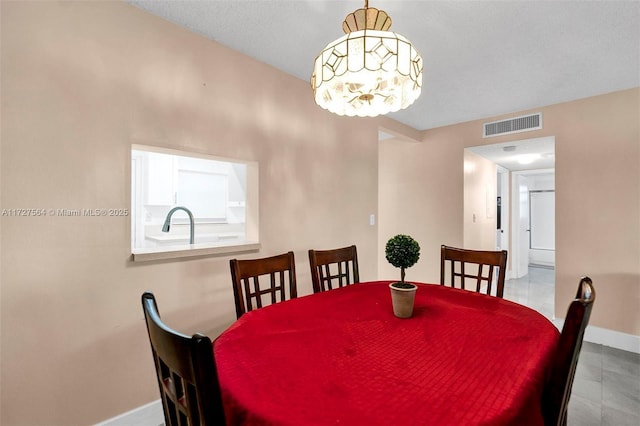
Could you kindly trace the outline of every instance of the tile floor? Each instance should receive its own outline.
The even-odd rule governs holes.
[[[585,341],[582,348],[574,381],[568,416],[568,426],[593,426],[597,425],[616,426],[640,426],[640,355]],[[530,307],[540,312],[548,318],[553,320],[554,285],[555,279],[554,270],[540,267],[530,267],[528,275],[520,279],[506,280],[504,298]]]

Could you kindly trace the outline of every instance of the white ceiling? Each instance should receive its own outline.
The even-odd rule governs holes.
[[[472,152],[486,158],[503,167],[509,170],[516,171],[521,171],[545,169],[555,169],[555,137],[544,137],[542,138],[526,139],[510,142],[466,148]]]
[[[393,20],[391,30],[406,36],[422,54],[424,61],[424,78],[422,96],[408,109],[390,114],[391,118],[421,130],[524,110],[640,86],[640,1],[428,1],[370,0],[369,6],[385,10]],[[125,0],[134,5],[306,81],[310,79],[315,56],[330,42],[343,34],[341,28],[345,16],[364,5],[364,0],[260,0],[256,1],[238,0]]]

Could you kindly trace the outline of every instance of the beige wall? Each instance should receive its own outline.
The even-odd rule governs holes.
[[[379,237],[378,270],[380,279],[400,279],[400,271],[387,262],[384,255],[384,247],[389,238],[399,233],[411,235],[421,246],[420,258],[417,263],[406,271],[406,279],[412,281],[439,282],[440,258],[440,244],[461,246],[463,242],[463,143],[454,139],[444,141],[440,139],[427,139],[423,142],[404,142],[396,138],[380,142],[379,178]]]
[[[418,263],[406,271],[408,280],[437,283],[440,279],[440,244],[489,250],[496,246],[492,238],[495,234],[495,214],[488,218],[486,214],[486,191],[491,180],[494,184],[490,189],[495,199],[495,183],[496,166],[488,160],[465,150],[462,142],[455,144],[456,137],[452,137],[450,142],[442,143],[426,139],[420,143],[403,141],[398,138],[385,140],[380,143],[379,160],[379,233],[378,274],[381,279],[400,279],[400,272],[386,261],[383,248],[390,237],[400,233],[410,235],[420,243],[421,253]],[[473,224],[472,216],[475,212],[477,219]],[[433,129],[432,133],[437,134],[439,129]]]
[[[377,278],[377,226],[369,226],[369,214],[377,213],[378,157],[377,126],[374,120],[339,118],[316,107],[308,84],[125,4],[117,2],[1,2],[1,63],[2,117],[1,208],[128,208],[130,203],[130,145],[140,143],[260,162],[260,220],[262,249],[243,257],[269,255],[291,250],[295,251],[300,295],[311,293],[307,249],[358,244],[362,280]],[[185,333],[200,331],[214,336],[235,319],[228,265],[230,255],[142,264],[130,262],[130,219],[126,217],[1,217],[1,425],[80,425],[101,421],[159,398],[140,302],[143,290],[155,291],[164,320]]]
[[[570,300],[574,297],[580,276],[587,275],[593,278],[597,293],[591,321],[592,325],[633,335],[640,336],[640,189],[640,89],[636,88],[609,94],[461,124],[425,131],[423,143],[402,142],[397,139],[381,142],[379,175],[380,245],[386,236],[399,231],[413,235],[423,247],[423,257],[410,273],[410,279],[437,282],[439,272],[436,251],[440,244],[460,245],[463,241],[463,150],[468,147],[546,136],[555,136],[556,156],[556,283],[555,316],[563,318]],[[539,111],[543,113],[544,129],[518,134],[482,139],[482,122]],[[385,276],[389,270],[379,256],[379,271]]]
[[[496,229],[497,219],[496,214],[497,180],[497,167],[494,163],[472,152],[464,150],[464,181],[463,185],[464,199],[463,238],[463,247],[476,250],[496,250]]]

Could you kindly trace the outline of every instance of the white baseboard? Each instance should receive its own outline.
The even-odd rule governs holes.
[[[589,325],[585,332],[584,341],[599,344],[634,353],[640,353],[640,336],[620,332]],[[553,322],[560,331],[564,322],[564,318],[556,318]]]
[[[164,426],[164,415],[161,400],[157,400],[129,411],[97,424],[96,426],[129,426],[133,425],[140,426]]]

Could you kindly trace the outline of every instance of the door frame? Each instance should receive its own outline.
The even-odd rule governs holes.
[[[529,252],[528,254],[529,241],[525,241],[527,249],[522,250],[524,241],[521,240],[520,224],[521,208],[521,204],[526,202],[525,211],[528,217],[529,211],[528,188],[525,195],[520,193],[520,180],[528,175],[528,171],[512,171],[511,188],[511,214],[513,219],[511,223],[511,264],[512,278],[520,278],[528,274],[528,262]],[[527,223],[527,232],[529,227]]]
[[[500,221],[501,228],[496,231],[496,249],[511,251],[511,241],[510,237],[511,223],[511,196],[510,192],[511,184],[511,179],[510,170],[507,169],[497,164],[497,179],[498,187],[496,192],[501,198]],[[509,265],[510,260],[509,258],[506,273],[506,278],[508,279],[512,276],[511,268]]]

